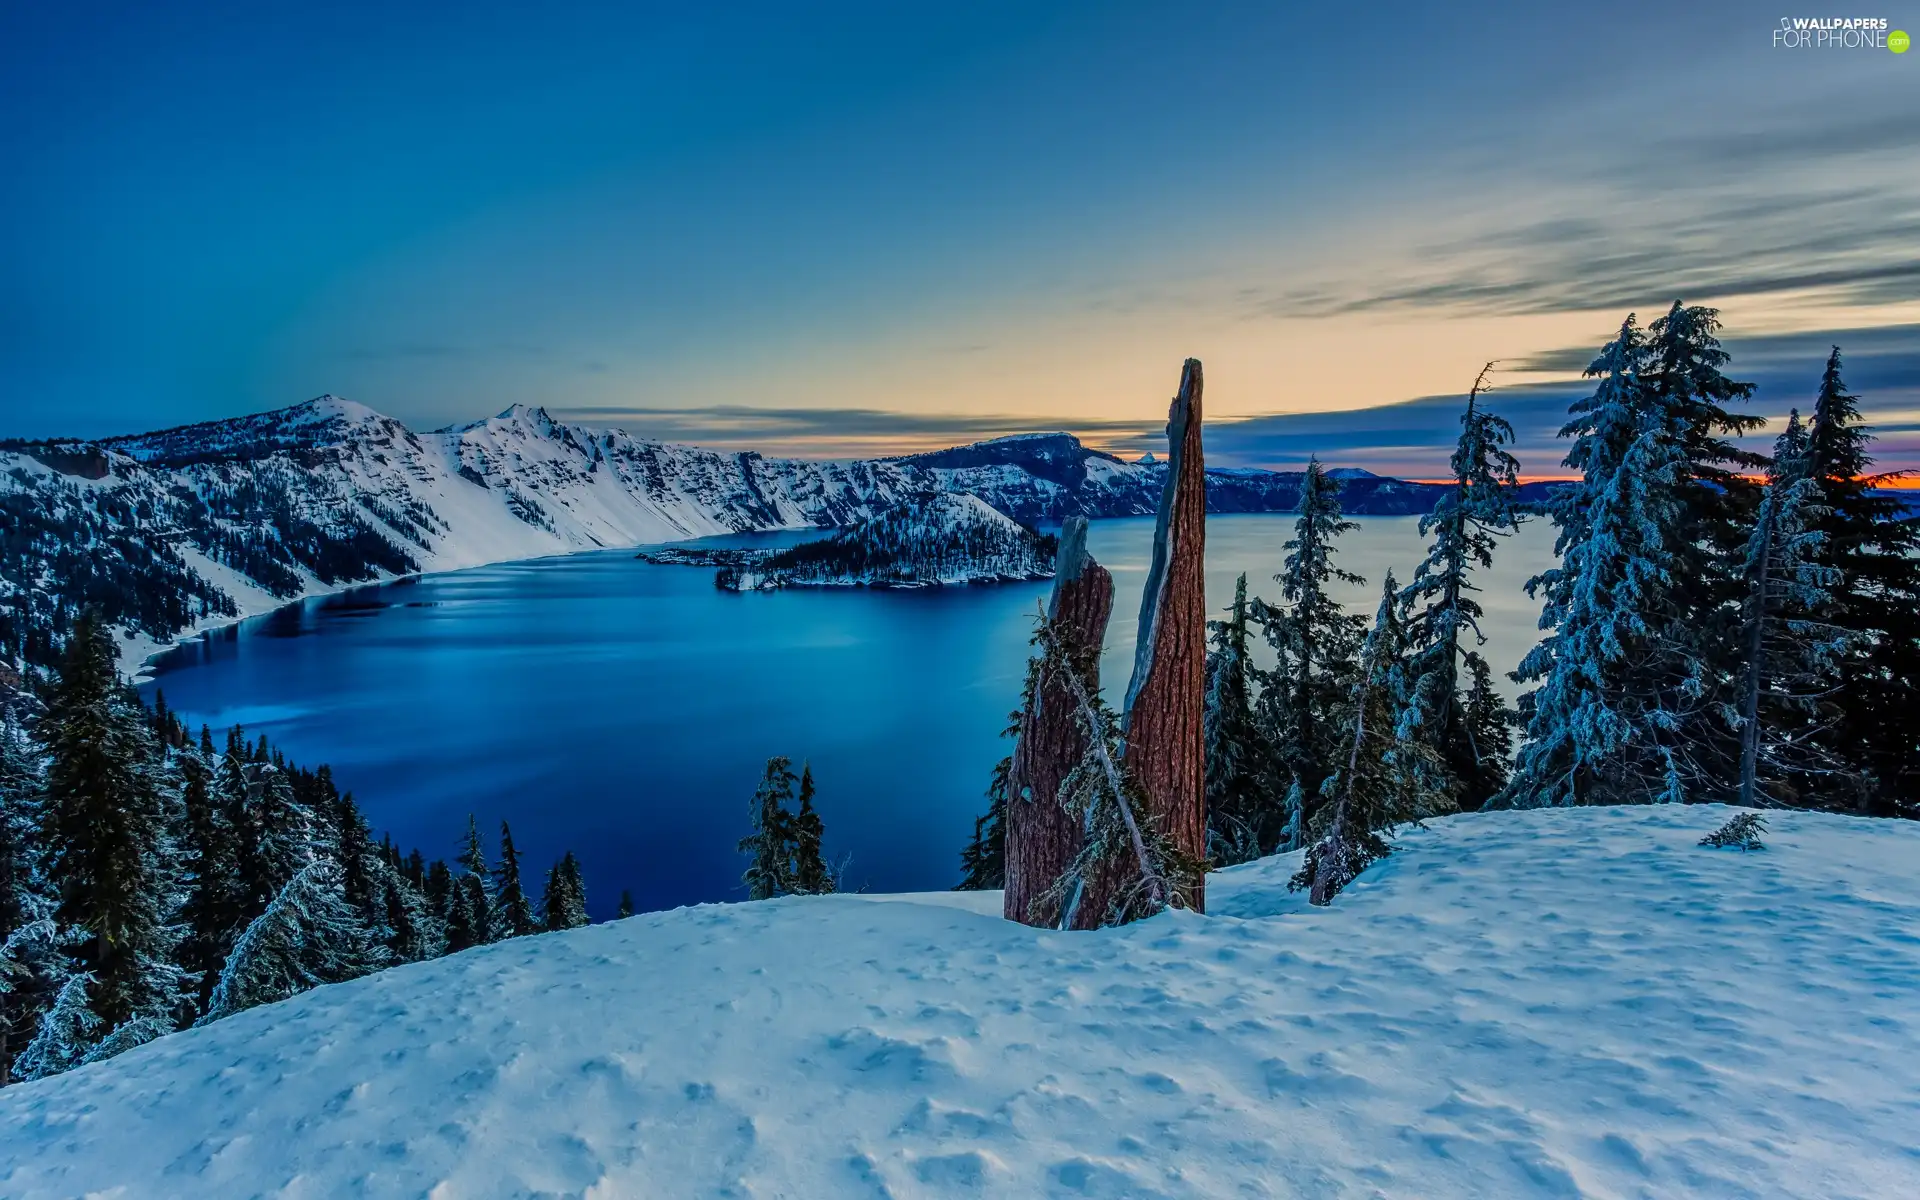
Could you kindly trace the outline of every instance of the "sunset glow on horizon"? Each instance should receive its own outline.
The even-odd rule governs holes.
[[[0,191],[10,295],[34,297],[0,341],[8,436],[107,435],[272,408],[331,391],[425,429],[472,420],[517,402],[663,439],[816,457],[904,453],[1009,433],[1062,429],[1123,455],[1151,448],[1184,357],[1204,359],[1221,463],[1284,466],[1312,454],[1386,472],[1433,474],[1446,459],[1429,417],[1494,358],[1534,473],[1558,463],[1552,433],[1583,368],[1629,309],[1650,321],[1675,298],[1722,308],[1735,371],[1755,374],[1764,416],[1804,401],[1829,340],[1845,345],[1886,462],[1920,464],[1913,432],[1879,414],[1920,410],[1920,272],[1911,217],[1920,189],[1902,105],[1919,62],[1779,54],[1748,9],[1723,3],[1657,12],[1664,33],[1624,60],[1537,50],[1579,40],[1559,15],[1517,5],[1473,19],[1402,5],[1369,15],[1391,38],[1326,37],[1313,10],[1057,9],[988,5],[951,13],[853,8],[827,19],[766,8],[748,23],[577,5],[566,20],[477,9],[456,28],[374,6],[206,23],[141,5],[84,27],[51,8],[17,11],[0,51],[0,98],[31,121],[0,124],[17,186]]]

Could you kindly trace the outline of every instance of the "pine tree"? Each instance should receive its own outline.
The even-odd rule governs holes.
[[[569,850],[549,871],[541,905],[544,927],[549,932],[581,927],[589,923],[585,902],[584,887],[577,861]]]
[[[1688,781],[1701,773],[1689,756],[1699,744],[1685,733],[1707,701],[1706,667],[1690,653],[1695,639],[1674,634],[1673,619],[1684,608],[1675,588],[1689,513],[1679,491],[1687,469],[1683,424],[1656,400],[1638,373],[1646,354],[1642,335],[1630,315],[1587,374],[1601,379],[1594,395],[1572,407],[1575,418],[1561,432],[1577,437],[1565,464],[1583,472],[1581,483],[1556,490],[1548,501],[1562,562],[1528,582],[1529,594],[1545,595],[1540,627],[1551,631],[1522,662],[1514,677],[1542,683],[1525,701],[1528,729],[1512,778],[1495,803],[1523,807],[1685,799]]]
[[[427,892],[429,871],[428,865],[421,851],[416,847],[396,863],[410,884],[425,897]],[[398,849],[396,845],[393,852],[398,857]],[[388,835],[383,835],[384,842]]]
[[[1760,836],[1767,828],[1764,818],[1755,812],[1744,812],[1737,815],[1701,839],[1700,845],[1712,848],[1734,847],[1744,851],[1765,849]]]
[[[495,874],[494,902],[491,911],[490,941],[497,941],[538,932],[540,927],[534,917],[532,907],[522,886],[519,855],[514,846],[508,824],[502,821],[501,856]]]
[[[291,878],[311,862],[322,835],[313,814],[300,804],[287,771],[269,759],[253,765],[249,798],[253,807],[251,827],[256,839],[252,849],[252,879],[258,889],[255,897],[277,895]]]
[[[623,890],[616,913],[616,919],[625,919],[633,915],[635,910],[630,890]]]
[[[1490,666],[1479,653],[1469,652],[1463,657],[1470,681],[1463,708],[1470,743],[1476,754],[1473,766],[1476,773],[1466,777],[1463,793],[1468,798],[1478,796],[1490,799],[1503,791],[1508,783],[1513,753],[1515,712],[1496,688]]]
[[[324,848],[341,868],[343,898],[362,923],[372,955],[366,966],[371,971],[397,961],[412,961],[432,938],[423,923],[424,903],[410,888],[385,849],[373,842],[370,828],[350,793],[340,795],[332,784],[330,770],[324,764],[313,773],[310,787],[313,807],[332,813],[332,819],[325,823],[331,832]],[[409,928],[397,932],[389,918],[396,918]]]
[[[242,870],[239,837],[229,812],[244,807],[244,795],[231,806],[219,790],[223,761],[216,757],[210,731],[203,728],[198,749],[180,754],[187,827],[183,838],[190,881],[183,919],[188,931],[180,952],[183,967],[198,978],[195,1012],[202,1012],[233,942],[252,915]]]
[[[829,894],[835,890],[835,881],[823,857],[824,825],[813,805],[815,787],[809,764],[803,764],[798,793],[798,809],[793,821],[793,890],[800,894]]]
[[[1717,310],[1674,302],[1669,312],[1649,327],[1641,375],[1649,404],[1679,443],[1674,494],[1681,512],[1665,540],[1673,560],[1667,611],[1651,613],[1654,639],[1680,649],[1699,670],[1687,669],[1677,690],[1671,663],[1656,663],[1644,676],[1648,686],[1664,691],[1662,711],[1677,724],[1666,740],[1686,745],[1686,753],[1673,756],[1682,787],[1690,798],[1704,799],[1723,791],[1736,768],[1737,743],[1709,703],[1698,703],[1691,689],[1704,687],[1706,699],[1724,702],[1739,674],[1743,599],[1747,590],[1740,569],[1760,490],[1749,476],[1767,464],[1765,456],[1740,448],[1731,439],[1764,427],[1764,418],[1730,409],[1752,397],[1755,385],[1728,379],[1723,370],[1730,357],[1716,338],[1720,325]]]
[[[24,1082],[64,1072],[83,1063],[97,1044],[103,1021],[95,1012],[89,993],[95,981],[86,972],[75,972],[65,979],[53,1003],[42,1017],[35,1036],[13,1063],[13,1077]]]
[[[1332,769],[1357,670],[1356,657],[1364,631],[1363,619],[1346,613],[1327,590],[1332,583],[1363,584],[1364,578],[1332,564],[1336,538],[1359,526],[1343,517],[1338,496],[1340,485],[1313,459],[1304,475],[1294,536],[1286,544],[1283,571],[1274,578],[1281,586],[1283,610],[1259,605],[1253,610],[1279,660],[1264,686],[1257,711],[1267,739],[1274,745],[1289,782],[1290,816],[1279,849],[1292,849],[1304,844],[1306,825],[1317,811],[1322,784]]]
[[[1819,483],[1821,511],[1813,525],[1823,536],[1809,557],[1814,564],[1834,573],[1829,589],[1829,620],[1855,636],[1839,663],[1832,701],[1838,714],[1830,739],[1836,753],[1862,771],[1853,807],[1871,815],[1915,815],[1920,809],[1920,679],[1920,526],[1907,519],[1902,501],[1879,487],[1890,480],[1873,472],[1872,433],[1861,421],[1859,402],[1843,381],[1841,351],[1836,345],[1827,360],[1807,431],[1807,473]]]
[[[1807,435],[1796,409],[1775,445],[1775,454],[1748,544],[1744,574],[1747,582],[1738,709],[1729,722],[1740,736],[1739,804],[1750,807],[1765,803],[1816,804],[1824,793],[1846,803],[1859,793],[1850,769],[1825,747],[1831,715],[1826,699],[1833,691],[1838,662],[1849,646],[1850,636],[1824,619],[1831,604],[1830,589],[1842,581],[1839,571],[1813,561],[1826,535],[1812,526],[1821,513],[1819,483],[1809,472]]]
[[[156,688],[153,701],[149,709],[149,727],[155,739],[163,744],[167,744],[167,738],[172,721],[172,716],[166,703],[163,689]]]
[[[449,939],[450,951],[491,941],[494,926],[493,899],[489,889],[490,872],[474,818],[470,813],[469,824],[459,861],[464,873],[456,880],[461,900],[449,918]]]
[[[339,865],[329,857],[317,856],[285,885],[267,909],[240,934],[212,995],[202,1025],[251,1007],[285,999],[315,986],[342,981],[365,973],[372,953],[363,924],[345,901]]]
[[[1274,794],[1278,770],[1254,717],[1253,667],[1250,655],[1249,606],[1244,572],[1238,579],[1226,621],[1210,622],[1211,645],[1206,666],[1206,698],[1203,722],[1209,859],[1220,866],[1248,861],[1277,847],[1285,834],[1286,815],[1279,796]]]
[[[52,917],[54,902],[48,895],[30,895],[25,922],[9,931],[0,945],[0,1017],[5,1019],[5,1043],[0,1052],[0,1087],[20,1077],[16,1059],[43,1030],[45,1017],[58,1002],[59,994],[75,974],[70,967],[70,951],[87,940],[84,931],[60,927]],[[87,1002],[84,987],[67,1000],[85,1006]],[[58,1027],[50,1036],[64,1038],[70,1025]],[[98,1018],[82,1022],[87,1030],[98,1030]],[[70,1022],[78,1018],[71,1011],[56,1020]],[[65,1050],[57,1057],[66,1062]]]
[[[987,791],[988,807],[985,813],[975,818],[972,838],[961,852],[962,879],[953,890],[998,890],[1006,885],[1006,835],[1005,820],[1008,785],[1013,758],[1009,756],[1001,759],[993,769]]]
[[[777,756],[768,760],[763,778],[753,798],[751,809],[752,831],[738,843],[738,850],[750,859],[742,878],[750,900],[762,900],[793,893],[792,869],[795,834],[788,804],[793,800],[796,780],[790,768],[790,759]]]
[[[473,891],[464,884],[470,876],[463,875],[450,892],[445,920],[445,952],[451,954],[485,943],[487,930],[483,922],[484,918],[474,911]]]
[[[1407,633],[1399,618],[1399,602],[1393,578],[1389,572],[1372,629],[1366,639],[1342,764],[1326,781],[1328,819],[1323,833],[1311,846],[1289,887],[1309,890],[1311,903],[1324,906],[1369,864],[1391,852],[1388,836],[1393,826],[1452,809],[1441,759],[1424,740],[1404,735],[1401,721],[1413,689],[1407,674]]]
[[[53,1005],[68,973],[65,950],[83,935],[61,930],[55,922],[56,902],[41,872],[37,831],[41,823],[40,800],[43,784],[40,767],[10,711],[0,713],[0,1087],[10,1082],[13,1059],[33,1040],[46,1010]]]
[[[375,881],[381,899],[382,920],[375,928],[384,929],[386,962],[415,962],[435,957],[446,952],[445,930],[430,912],[425,897],[404,874],[383,865]]]
[[[1507,761],[1476,742],[1477,722],[1469,718],[1469,699],[1461,687],[1462,667],[1473,678],[1475,653],[1463,644],[1469,633],[1478,645],[1486,642],[1479,623],[1484,611],[1472,594],[1480,590],[1471,580],[1472,570],[1491,568],[1494,546],[1519,526],[1514,496],[1518,486],[1518,461],[1505,448],[1515,438],[1510,424],[1486,409],[1481,402],[1493,363],[1483,368],[1469,394],[1451,464],[1454,485],[1419,524],[1422,535],[1434,535],[1429,551],[1401,598],[1410,608],[1409,635],[1414,651],[1414,696],[1404,720],[1446,762],[1455,799],[1461,808],[1477,809],[1505,783]],[[1490,690],[1477,696],[1482,705],[1499,700]]]
[[[256,746],[248,748],[241,730],[236,727],[230,734],[228,752],[214,772],[213,789],[220,808],[232,828],[245,920],[263,912],[290,879],[309,863],[322,839],[312,813],[298,801],[289,773],[273,763],[264,735]]]
[[[569,927],[580,927],[589,924],[591,919],[588,913],[586,889],[578,860],[570,849],[564,853],[560,865],[560,878],[566,889],[565,917]]]
[[[1728,405],[1745,402],[1754,394],[1755,384],[1728,379],[1722,370],[1731,359],[1717,339],[1720,323],[1717,309],[1685,305],[1676,300],[1667,314],[1649,326],[1640,376],[1651,401],[1671,422],[1682,443],[1680,457],[1684,464],[1680,486],[1684,503],[1693,521],[1704,523],[1702,540],[1687,547],[1693,565],[1708,573],[1716,567],[1715,545],[1738,548],[1744,541],[1745,517],[1757,502],[1757,489],[1746,474],[1767,464],[1765,456],[1739,448],[1727,438],[1747,435],[1765,426],[1765,418],[1732,411]]]
[[[563,895],[564,884],[560,882],[559,865],[557,861],[548,871],[539,906],[543,928],[550,932],[568,928],[562,915],[564,902]]]
[[[449,919],[450,905],[456,889],[452,874],[444,860],[436,859],[425,869],[423,891],[429,916],[443,923]]]
[[[170,1016],[181,1006],[188,981],[174,959],[183,931],[172,922],[181,902],[171,830],[175,802],[145,710],[116,677],[116,649],[107,628],[88,612],[75,625],[37,733],[48,759],[42,817],[47,879],[57,897],[57,923],[84,930],[89,940],[76,949],[77,971],[94,979],[86,993],[93,1012],[108,1029],[137,1018]]]

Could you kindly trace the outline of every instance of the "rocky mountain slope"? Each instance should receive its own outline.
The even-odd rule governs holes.
[[[1090,451],[1066,434],[1011,437],[923,455],[873,461],[807,461],[678,446],[556,421],[543,410],[521,406],[469,425],[420,434],[357,403],[328,396],[274,412],[100,441],[0,443],[0,657],[46,663],[79,608],[93,604],[125,632],[128,665],[187,632],[273,607],[293,598],[398,575],[589,549],[665,543],[719,533],[849,525],[929,494],[972,495],[1021,523],[1047,522],[1077,512],[1096,517],[1151,514],[1165,468]],[[1209,473],[1209,507],[1218,512],[1285,511],[1297,502],[1298,474],[1223,469]],[[1348,511],[1363,514],[1425,511],[1438,489],[1359,473],[1345,482]]]
[[[96,1196],[827,1197],[1901,1197],[1919,1195],[1920,888],[1913,871],[1920,826],[1810,813],[1768,813],[1767,849],[1747,854],[1697,845],[1729,809],[1663,805],[1465,815],[1429,822],[1322,910],[1286,889],[1298,853],[1213,874],[1207,916],[1175,911],[1123,928],[1063,935],[1001,920],[999,893],[814,897],[682,908],[561,933],[519,938],[313,990],[49,1079],[0,1089],[0,1194],[19,1200]]]

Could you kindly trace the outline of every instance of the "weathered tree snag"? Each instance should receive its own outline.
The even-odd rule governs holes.
[[[1206,611],[1204,589],[1205,487],[1202,447],[1202,372],[1199,360],[1188,359],[1169,415],[1167,477],[1158,512],[1152,561],[1142,604],[1134,668],[1122,721],[1126,742],[1125,763],[1146,794],[1149,817],[1171,843],[1196,861],[1205,860],[1206,844],[1203,725]],[[1191,907],[1204,911],[1204,881],[1195,883]]]
[[[1057,925],[1058,912],[1032,912],[1033,901],[1047,891],[1082,847],[1082,830],[1059,802],[1060,785],[1089,749],[1067,684],[1054,680],[1038,689],[1022,718],[1012,759],[1005,816],[1006,864],[1003,914],[1010,920],[1047,927]],[[1086,653],[1092,676],[1084,682],[1092,692],[1098,689],[1098,651],[1103,643],[1113,601],[1112,575],[1086,553],[1086,518],[1068,517],[1060,534],[1056,574],[1046,616],[1068,644]]]

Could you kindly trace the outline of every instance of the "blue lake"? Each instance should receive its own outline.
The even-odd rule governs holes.
[[[623,550],[537,560],[409,579],[303,602],[195,640],[164,657],[154,682],[187,720],[263,732],[300,764],[331,763],[336,779],[401,846],[450,858],[472,812],[492,841],[505,818],[531,872],[539,874],[567,847],[580,855],[595,916],[610,916],[622,887],[645,909],[737,897],[748,802],[769,755],[812,762],[831,856],[847,859],[847,884],[882,892],[950,887],[993,765],[1009,748],[1001,733],[1018,698],[1034,619],[1047,583],[917,591],[799,590],[742,595],[715,590],[711,570],[649,565]],[[1509,541],[1485,582],[1489,660],[1504,671],[1534,642],[1537,610],[1520,583],[1549,561],[1552,530],[1535,521]],[[1222,607],[1243,570],[1253,592],[1274,596],[1290,515],[1212,517],[1207,528],[1209,601]],[[1148,518],[1094,522],[1089,547],[1115,574],[1118,595],[1103,668],[1110,693],[1124,689],[1153,530]],[[1370,615],[1384,569],[1406,580],[1422,552],[1414,518],[1369,518],[1341,543],[1340,564],[1370,579],[1351,599]],[[718,539],[733,544],[795,540],[793,535]]]

